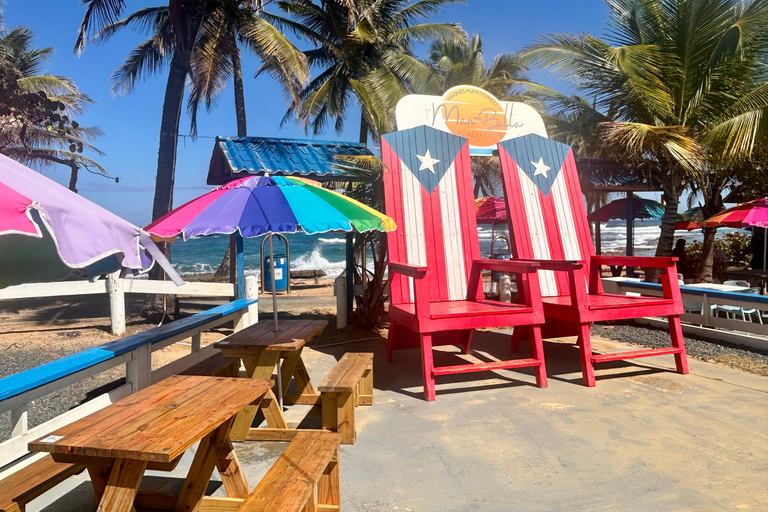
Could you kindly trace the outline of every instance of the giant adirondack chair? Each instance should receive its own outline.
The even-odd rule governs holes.
[[[382,154],[386,169],[384,173],[386,213],[396,221],[398,229],[388,234],[389,270],[391,277],[390,328],[387,343],[387,360],[391,361],[394,349],[421,348],[424,391],[427,400],[435,400],[435,376],[523,367],[536,367],[536,381],[539,387],[546,387],[546,374],[539,326],[543,320],[537,276],[537,263],[480,259],[468,144],[466,139],[426,126],[419,127],[383,135]],[[525,325],[532,340],[533,358],[435,367],[433,359],[433,345],[462,345],[464,353],[468,353],[473,329]],[[518,304],[484,300],[482,269],[513,272],[521,283],[530,283]]]
[[[676,272],[676,258],[654,257],[600,256],[595,255],[572,149],[568,146],[535,134],[531,134],[498,143],[510,224],[513,232],[513,254],[517,258],[534,260],[540,264],[539,278],[545,313],[544,337],[577,335],[584,385],[595,386],[594,363],[669,354],[674,355],[678,373],[688,373],[686,355],[679,316],[684,311]],[[669,323],[671,347],[604,354],[592,354],[589,329],[591,322],[637,318],[647,316],[667,316]],[[663,297],[641,297],[603,293],[600,272],[600,265],[621,265],[663,269],[661,277]],[[522,337],[514,335],[513,350],[517,350]]]

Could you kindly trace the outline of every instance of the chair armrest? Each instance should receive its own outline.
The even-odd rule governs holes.
[[[584,265],[584,261],[566,260],[551,260],[529,259],[517,259],[516,257],[515,261],[528,261],[538,263],[540,270],[565,271],[569,271],[581,269]]]
[[[624,256],[611,256],[603,255],[599,256],[595,255],[590,260],[596,264],[611,265],[634,266],[652,268],[666,268],[674,266],[679,259],[675,257],[646,257]]]
[[[388,267],[392,272],[404,275],[416,279],[420,279],[426,276],[427,271],[427,267],[422,267],[410,264],[399,263],[391,262],[387,262]]]
[[[531,260],[520,260],[516,259],[512,260],[482,259],[478,260],[474,260],[472,265],[479,265],[482,269],[516,273],[526,273],[535,272],[539,266],[538,262]]]

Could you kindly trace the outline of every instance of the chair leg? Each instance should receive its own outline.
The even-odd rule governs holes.
[[[524,327],[518,326],[513,329],[513,332],[511,338],[511,351],[514,353],[519,353],[521,344],[524,340]]]
[[[434,401],[436,397],[435,390],[435,382],[433,372],[434,365],[433,360],[432,335],[431,333],[429,334],[420,334],[423,375],[423,382],[425,398],[429,401]]]
[[[395,332],[397,324],[393,321],[391,321],[388,333],[386,348],[386,358],[387,362],[391,363],[394,350],[394,340]]]
[[[462,352],[465,355],[469,353],[472,339],[474,333],[474,329],[470,329],[469,331],[468,329],[467,340]]]
[[[689,373],[683,335],[679,316],[674,315],[668,317],[671,337],[673,346],[682,349],[681,353],[674,354],[677,372],[683,374],[687,374]]]
[[[591,358],[592,353],[591,349],[590,324],[580,324],[578,327],[578,344],[580,351],[581,366],[583,378],[583,382],[585,386],[591,387],[595,386],[594,370]]]
[[[546,388],[548,384],[543,347],[543,345],[540,326],[530,326],[529,331],[530,331],[532,354],[534,359],[540,361],[540,365],[536,368],[536,381],[539,388]]]

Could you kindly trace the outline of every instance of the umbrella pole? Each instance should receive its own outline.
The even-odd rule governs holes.
[[[273,308],[274,330],[276,333],[279,330],[278,325],[277,310],[276,291],[275,268],[273,248],[272,232],[270,232],[268,236],[268,240],[270,259],[270,270],[272,285],[272,302]]]
[[[768,260],[768,254],[766,254],[766,249],[768,249],[768,227],[764,227],[764,235],[763,260],[763,272],[767,271],[766,270],[766,260]]]

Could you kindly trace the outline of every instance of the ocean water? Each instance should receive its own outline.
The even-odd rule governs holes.
[[[337,277],[345,268],[345,239],[343,234],[328,233],[316,235],[297,234],[286,234],[290,244],[291,258],[291,270],[306,270],[323,269],[329,277]],[[180,273],[202,273],[215,272],[223,257],[229,240],[229,236],[213,236],[186,241],[177,240],[171,246],[173,264]],[[636,255],[653,255],[660,233],[659,221],[639,221],[635,221],[634,246]],[[624,253],[626,246],[626,227],[624,221],[612,221],[602,224],[602,253]],[[259,254],[262,237],[244,240],[244,253],[245,271],[247,275],[259,275]],[[492,238],[493,234],[506,234],[505,226],[498,226],[493,233],[490,226],[482,225],[477,228],[482,257],[489,257]],[[676,231],[676,238],[684,238],[689,242],[702,239],[701,231]],[[276,255],[285,255],[285,246],[281,240],[274,238],[274,250]],[[507,252],[506,242],[498,241],[495,246],[495,253]],[[732,230],[722,229],[717,232],[721,236]],[[265,243],[265,254],[269,246]]]

